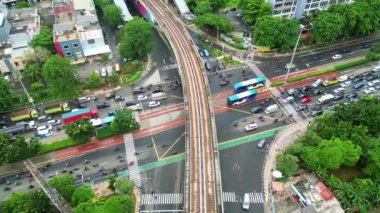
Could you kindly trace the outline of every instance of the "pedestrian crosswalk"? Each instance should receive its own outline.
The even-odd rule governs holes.
[[[143,194],[141,197],[141,205],[149,205],[168,204],[182,204],[183,200],[183,195],[180,193],[161,193],[157,194]]]
[[[166,65],[161,68],[161,71],[164,71],[172,69],[178,68],[178,65],[176,64],[169,64],[171,65]]]
[[[132,134],[125,134],[124,137],[124,141],[126,153],[126,159],[128,167],[129,174],[129,178],[134,182],[137,187],[141,187],[141,180],[138,168],[138,162],[135,153],[136,153],[134,144]]]
[[[239,195],[234,192],[223,192],[223,202],[242,202],[243,200],[243,196],[245,195]],[[264,203],[264,198],[263,193],[259,193],[255,192],[253,193],[249,193],[248,192],[249,196],[250,203]]]

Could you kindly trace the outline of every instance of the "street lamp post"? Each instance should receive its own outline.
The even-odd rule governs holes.
[[[217,44],[219,44],[219,26],[215,26],[217,27]]]
[[[285,80],[285,82],[287,81],[290,70],[292,68],[293,64],[293,62],[295,55],[299,42],[299,41],[301,37],[302,32],[304,28],[305,27],[301,24],[299,25],[300,27],[300,32],[295,46],[293,52],[290,63],[288,64],[287,68],[287,72]]]

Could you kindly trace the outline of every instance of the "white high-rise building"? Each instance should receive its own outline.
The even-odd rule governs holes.
[[[328,9],[329,6],[333,4],[344,3],[351,3],[354,1],[352,0],[268,0],[266,1],[272,5],[272,14],[273,16],[277,16],[289,18],[294,18],[299,19],[303,17],[305,15],[309,15],[313,13],[318,10],[324,10]]]

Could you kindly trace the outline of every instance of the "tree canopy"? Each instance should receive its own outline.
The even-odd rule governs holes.
[[[244,21],[249,24],[254,25],[259,17],[261,17],[272,14],[272,6],[264,0],[240,0],[239,5],[240,9],[241,8],[244,15],[243,18]]]
[[[289,154],[285,154],[283,155],[279,155],[277,158],[277,169],[282,172],[285,176],[289,176],[293,175],[297,172],[298,168],[298,161],[299,161],[297,157]]]
[[[92,190],[89,186],[83,186],[85,185],[78,187],[73,194],[72,198],[72,202],[74,206],[77,206],[78,204],[87,202],[91,200],[94,196],[94,194]]]
[[[295,46],[299,33],[299,25],[297,20],[281,18],[282,17],[265,16],[257,19],[256,28],[254,35],[255,44],[262,46],[271,47],[271,48],[276,47],[280,48],[283,51],[288,50]]]
[[[8,213],[9,212],[19,212],[42,213],[50,213],[55,211],[56,209],[51,203],[49,199],[46,195],[41,189],[38,189],[34,191],[29,193],[20,192],[12,193],[12,194],[9,199],[3,201],[0,205],[0,212]]]
[[[52,52],[53,50],[54,52],[53,34],[52,30],[48,28],[43,28],[38,35],[36,35],[30,43],[31,47],[35,48],[35,47],[39,46],[44,48]]]
[[[130,109],[124,108],[125,109],[118,110],[116,111],[115,118],[112,122],[111,125],[112,130],[115,132],[121,133],[130,132],[136,130],[140,128],[140,124],[136,121],[132,113],[134,112]]]
[[[2,77],[0,79],[0,112],[4,112],[10,109],[11,105],[12,105],[12,101],[11,88],[9,83]]]
[[[212,12],[213,9],[210,1],[202,0],[200,1],[198,1],[194,9],[194,10],[196,14],[197,15],[201,15],[203,14]]]
[[[71,200],[75,191],[75,189],[74,178],[70,175],[65,175],[61,176],[58,176],[54,177],[48,181],[48,184],[52,187],[56,189],[61,195],[64,199],[70,203],[71,203]]]
[[[216,31],[218,27],[220,31],[220,32],[224,32],[226,33],[230,32],[234,30],[234,26],[231,24],[229,20],[228,21],[225,17],[215,14],[211,13],[207,13],[197,17],[195,23],[197,27],[203,30],[205,27],[209,27],[214,28],[212,29]]]
[[[132,194],[133,191],[135,186],[133,181],[124,179],[125,178],[120,177],[118,178],[117,178],[114,184],[115,188],[116,189],[118,193],[125,194]]]
[[[345,20],[343,16],[335,13],[331,13],[325,12],[327,13],[322,13],[317,16],[313,24],[313,38],[317,44],[321,44],[331,42],[340,37],[344,35]]]
[[[29,142],[26,141],[24,137],[18,136],[13,140],[9,134],[0,134],[0,163],[1,165],[12,162],[18,161],[33,156],[37,153],[40,146],[40,142],[36,139],[32,139],[31,138]]]
[[[48,58],[43,66],[43,75],[45,79],[51,86],[54,93],[59,97],[65,97],[72,98],[76,97],[78,92],[77,90],[79,83],[76,72],[75,68],[70,63],[69,59],[63,58],[58,55],[54,55]]]
[[[138,17],[134,17],[134,19],[127,23],[125,27],[122,30],[121,40],[120,45],[119,52],[121,56],[127,59],[140,59],[152,52],[154,48],[153,33],[153,28],[149,23],[142,19]]]
[[[122,23],[123,19],[123,15],[121,9],[117,5],[113,4],[108,4],[110,5],[106,5],[103,9],[104,19],[107,25],[108,25],[111,27],[115,27],[121,23]]]
[[[91,137],[95,135],[95,129],[91,123],[90,124],[90,119],[86,117],[85,117],[81,119],[73,122],[68,123],[65,129],[65,133],[70,137],[76,141],[83,143],[84,142],[88,142],[91,138]]]

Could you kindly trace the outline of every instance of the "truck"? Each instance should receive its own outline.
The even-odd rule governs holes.
[[[157,101],[163,100],[168,98],[167,97],[166,93],[162,92],[157,92],[159,93],[152,93],[151,96],[152,100]]]
[[[14,134],[24,133],[26,130],[26,126],[23,124],[19,124],[19,125],[7,127],[2,129],[0,129],[0,133],[13,135]]]
[[[270,47],[257,47],[256,51],[257,50],[259,52],[270,52]]]
[[[44,113],[47,114],[53,114],[61,112],[66,112],[70,111],[70,108],[67,102],[62,102],[58,103],[50,104],[44,107]]]
[[[64,123],[65,124],[78,120],[84,117],[92,118],[96,118],[98,117],[98,113],[96,109],[84,108],[85,109],[80,109],[63,114],[62,115],[61,117]]]
[[[334,96],[331,94],[327,94],[322,96],[315,102],[320,105],[328,103],[334,100]]]
[[[13,112],[11,115],[11,121],[16,122],[29,119],[38,118],[38,114],[37,110],[33,109],[27,109],[16,112]]]

